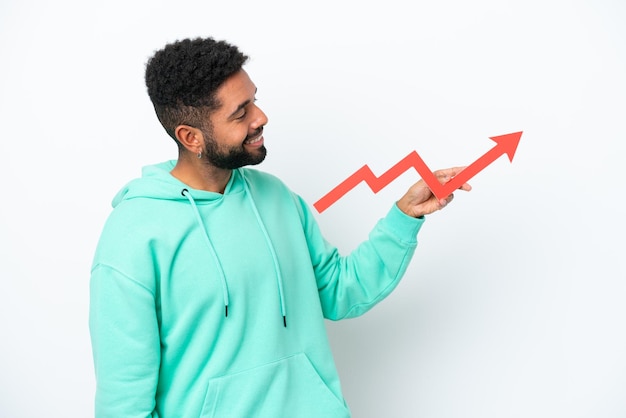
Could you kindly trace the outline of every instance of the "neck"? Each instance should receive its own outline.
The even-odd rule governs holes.
[[[179,155],[179,159],[171,172],[173,176],[190,187],[196,189],[219,193],[223,194],[227,184],[232,174],[232,170],[228,169],[223,169],[215,167],[207,163],[204,159],[192,158],[183,155]]]

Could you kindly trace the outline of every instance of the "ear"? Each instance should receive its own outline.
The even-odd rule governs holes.
[[[178,125],[175,130],[175,135],[178,141],[191,153],[196,154],[204,150],[204,139],[202,133],[199,129],[192,127],[188,125]]]

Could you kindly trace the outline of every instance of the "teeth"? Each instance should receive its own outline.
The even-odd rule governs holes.
[[[250,144],[258,142],[261,138],[261,136],[258,137],[253,139],[246,140],[245,143]]]

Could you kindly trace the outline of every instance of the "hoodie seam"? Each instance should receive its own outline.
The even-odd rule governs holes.
[[[97,269],[101,268],[105,268],[113,271],[134,284],[142,288],[146,291],[150,293],[155,298],[155,292],[151,289],[139,281],[118,269],[117,268],[105,263],[98,263],[92,268],[91,273],[93,274]]]

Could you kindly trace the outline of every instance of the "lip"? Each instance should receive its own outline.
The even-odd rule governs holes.
[[[244,143],[245,146],[257,148],[263,146],[264,142],[264,138],[262,134],[257,137],[251,139],[256,142],[248,142]]]

